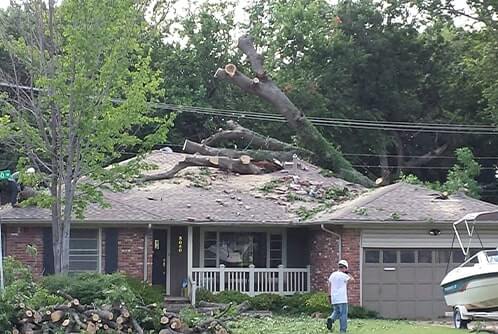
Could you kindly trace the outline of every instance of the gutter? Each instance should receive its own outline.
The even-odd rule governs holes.
[[[323,231],[338,238],[338,244],[339,248],[338,255],[340,261],[342,258],[342,236],[339,234],[326,228],[325,228],[324,224],[321,224],[320,227]]]

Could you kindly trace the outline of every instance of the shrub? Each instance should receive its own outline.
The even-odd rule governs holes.
[[[137,302],[138,298],[129,286],[124,275],[118,273],[109,275],[105,275],[94,273],[87,273],[75,275],[60,275],[48,276],[41,281],[41,285],[51,293],[55,293],[60,289],[72,297],[79,299],[82,304],[102,303],[107,304],[119,303],[132,304]]]
[[[214,302],[222,303],[226,303],[227,304],[231,302],[234,303],[239,304],[245,301],[248,301],[252,298],[247,295],[237,291],[226,290],[214,295]]]
[[[319,292],[315,293],[307,294],[305,302],[306,308],[306,313],[313,313],[318,312],[324,314],[330,312],[331,307],[329,301],[327,293],[322,292]]]
[[[370,310],[360,306],[350,305],[349,304],[348,313],[348,314],[350,318],[364,319],[370,319],[379,318],[379,314],[375,311]]]
[[[196,291],[196,297],[197,301],[214,302],[216,302],[216,298],[214,294],[206,289],[202,288],[198,288]]]
[[[257,295],[249,300],[251,307],[256,310],[261,310],[280,311],[284,303],[283,299],[280,295],[274,294],[261,294]]]
[[[144,305],[147,305],[155,303],[161,306],[164,300],[165,289],[158,286],[151,286],[145,283],[138,279],[130,277],[126,277],[126,282],[132,291],[140,300]]]

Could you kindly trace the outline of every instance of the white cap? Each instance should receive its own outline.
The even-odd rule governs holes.
[[[346,267],[347,268],[349,267],[348,262],[345,260],[340,260],[338,263],[338,265],[342,266],[341,265]]]

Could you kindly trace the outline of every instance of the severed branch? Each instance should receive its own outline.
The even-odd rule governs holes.
[[[183,149],[186,153],[203,155],[208,156],[222,156],[234,159],[244,156],[249,156],[252,160],[261,161],[265,160],[270,161],[276,160],[284,162],[293,160],[293,156],[298,154],[301,152],[293,151],[280,151],[258,150],[237,150],[226,148],[217,148],[198,143],[188,140],[186,140],[184,144]]]
[[[237,86],[243,91],[247,93],[252,94],[271,104],[287,121],[288,125],[295,131],[302,146],[307,148],[315,154],[314,162],[323,167],[330,169],[335,172],[341,177],[349,181],[359,183],[366,186],[372,186],[374,182],[354,169],[349,161],[337,150],[332,143],[328,142],[320,132],[306,117],[303,112],[296,107],[285,94],[267,75],[263,67],[263,57],[257,53],[251,37],[246,35],[239,38],[238,45],[239,49],[247,56],[256,75],[253,79],[238,71],[235,65],[231,64],[226,65],[225,68],[220,68],[215,72],[215,77],[229,82]]]
[[[238,159],[234,159],[226,157],[219,157],[191,156],[187,156],[184,160],[180,162],[167,172],[150,175],[147,175],[141,178],[141,181],[150,181],[166,179],[171,179],[179,172],[184,169],[190,167],[208,167],[217,168],[224,171],[242,174],[264,174],[264,169],[251,162],[250,156],[242,156]]]
[[[226,124],[225,129],[203,140],[202,144],[211,146],[230,141],[235,141],[244,142],[247,146],[255,149],[259,149],[275,151],[289,151],[298,152],[303,156],[310,157],[313,153],[309,151],[267,136],[265,136],[242,126],[233,120],[229,120]]]

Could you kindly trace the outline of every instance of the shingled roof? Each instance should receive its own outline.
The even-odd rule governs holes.
[[[273,173],[260,175],[238,175],[211,168],[190,167],[180,172],[173,179],[148,182],[123,192],[105,192],[104,196],[111,208],[103,208],[91,204],[85,213],[85,222],[112,223],[166,223],[171,224],[189,222],[193,224],[211,223],[242,224],[294,224],[301,220],[300,214],[311,210],[324,203],[320,200],[328,189],[347,189],[348,193],[356,195],[364,191],[363,187],[332,176],[328,177],[321,174],[320,168],[299,160],[289,165],[283,170]],[[5,207],[0,213],[3,222],[10,221],[26,222],[51,220],[49,210],[34,207],[20,208]],[[155,165],[156,169],[145,173],[152,174],[171,169],[175,164],[184,159],[185,155],[163,151],[153,151],[145,158],[146,162]]]
[[[462,193],[451,194],[446,200],[440,193],[422,186],[400,182],[364,193],[355,199],[320,213],[312,220],[316,222],[322,221],[346,223],[351,222],[379,223],[388,222],[454,222],[469,213],[492,211],[498,210],[498,206],[469,197]]]
[[[123,192],[105,192],[104,196],[111,208],[102,208],[96,205],[90,205],[85,214],[85,222],[131,224],[180,224],[184,223],[199,224],[305,224],[361,222],[370,223],[395,222],[446,222],[457,220],[467,213],[498,210],[498,206],[471,198],[462,194],[453,195],[446,199],[437,199],[440,194],[422,186],[400,183],[368,191],[363,187],[323,173],[320,168],[297,159],[280,171],[261,175],[239,175],[210,168],[190,167],[177,174],[173,179],[147,182]],[[2,222],[50,222],[50,210],[33,207],[13,208],[9,206],[0,210],[0,217]],[[184,154],[153,150],[144,160],[154,165],[158,168],[145,173],[152,174],[168,170],[185,158]]]

